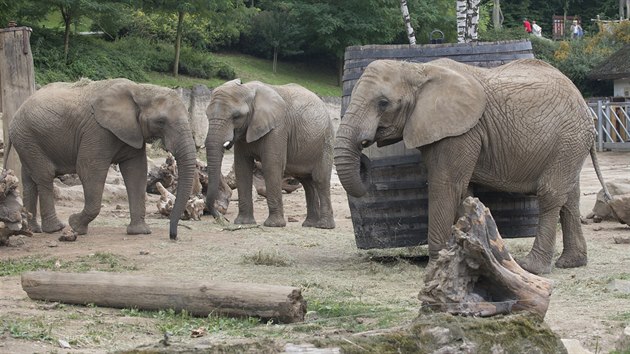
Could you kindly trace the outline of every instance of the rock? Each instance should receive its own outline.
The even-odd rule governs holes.
[[[616,350],[623,353],[630,352],[630,326],[629,326],[624,329],[624,330],[619,338],[616,343]]]
[[[630,236],[614,236],[613,239],[616,245],[617,244],[630,244]]]
[[[583,348],[581,344],[578,340],[574,339],[562,339],[562,343],[563,343],[568,353],[569,354],[592,354],[591,352]]]
[[[312,354],[337,354],[341,353],[340,348],[335,347],[333,348],[318,348],[314,345],[309,343],[303,344],[298,344],[298,345],[291,343],[287,343],[284,348],[284,350],[281,354],[305,353]]]
[[[608,289],[612,291],[617,291],[626,294],[630,294],[630,281],[628,280],[614,279],[608,284]]]
[[[604,200],[603,188],[598,192],[596,201],[591,214],[589,214],[588,218],[598,219],[600,220],[616,221],[616,218],[612,215],[611,210]],[[630,195],[630,179],[616,179],[605,183],[613,199],[617,199],[622,198],[619,196]],[[616,212],[621,212],[616,209]],[[619,202],[618,202],[620,204],[624,204]]]

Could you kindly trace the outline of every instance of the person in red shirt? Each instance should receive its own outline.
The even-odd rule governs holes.
[[[531,24],[526,17],[525,19],[524,17],[523,24],[525,29],[527,33],[532,33],[532,29]]]

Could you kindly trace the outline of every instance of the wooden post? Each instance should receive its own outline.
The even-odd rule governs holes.
[[[30,38],[31,28],[25,27],[9,27],[11,28],[0,29],[0,94],[1,106],[3,110],[3,137],[5,144],[8,142],[8,129],[10,121],[17,110],[20,106],[29,96],[35,92],[35,79],[33,59],[30,47]],[[15,149],[12,149],[9,158],[5,167],[14,170],[14,174],[21,180],[21,165]]]

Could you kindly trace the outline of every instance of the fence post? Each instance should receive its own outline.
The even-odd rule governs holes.
[[[602,108],[603,110],[602,104],[602,100],[600,99],[597,103],[597,133],[598,131],[597,140],[597,151],[603,151],[603,138],[604,140],[603,131],[603,125]]]
[[[8,28],[0,29],[0,94],[1,106],[3,110],[3,117],[2,121],[4,143],[8,142],[8,128],[13,115],[24,101],[35,92],[35,79],[33,59],[30,47],[30,38],[31,28],[27,27],[10,27]],[[6,169],[10,167],[21,181],[21,164],[14,148],[8,158]]]

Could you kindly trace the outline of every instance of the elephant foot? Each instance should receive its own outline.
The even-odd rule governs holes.
[[[256,222],[253,216],[243,216],[240,214],[239,214],[234,221],[234,224],[240,224],[245,225],[256,224]]]
[[[554,265],[559,268],[572,268],[584,266],[587,264],[587,256],[585,253],[577,252],[563,252]]]
[[[270,216],[264,221],[264,226],[271,227],[285,227],[286,225],[286,220],[282,217],[274,217]]]
[[[42,226],[40,230],[40,232],[50,233],[54,233],[60,231],[67,225],[56,217],[55,217],[48,221],[42,221]]]
[[[32,232],[35,233],[43,233],[41,225],[38,222],[34,221],[29,221],[28,224],[31,229]]]
[[[88,225],[84,223],[83,223],[79,220],[81,219],[80,214],[72,214],[69,219],[69,223],[72,229],[79,235],[83,235],[87,234],[88,229]]]
[[[141,222],[133,223],[128,225],[127,230],[127,234],[131,235],[144,234],[151,234],[151,231],[149,226],[143,221]]]
[[[335,224],[334,220],[330,219],[323,219],[316,221],[314,221],[307,219],[303,222],[302,226],[305,227],[311,227],[323,229],[333,229],[335,228]]]
[[[539,257],[534,257],[531,253],[522,259],[516,259],[516,262],[525,270],[533,274],[547,274],[551,272],[551,262],[542,261]]]

